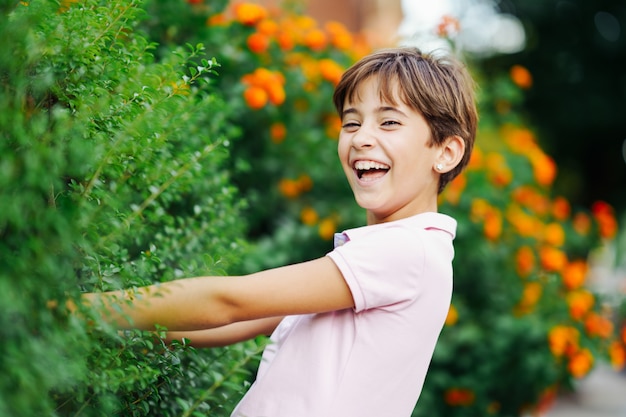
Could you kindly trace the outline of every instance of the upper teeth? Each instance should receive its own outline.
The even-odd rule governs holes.
[[[380,169],[389,169],[389,166],[386,165],[378,162],[372,161],[357,161],[354,166],[355,166],[355,169],[359,170]]]

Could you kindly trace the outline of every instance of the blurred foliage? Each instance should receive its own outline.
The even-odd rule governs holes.
[[[561,172],[555,183],[555,189],[569,198],[574,204],[588,206],[598,199],[605,199],[614,206],[619,213],[626,213],[626,153],[625,142],[626,120],[623,115],[626,111],[626,76],[623,69],[626,64],[626,5],[620,0],[502,0],[496,2],[501,12],[513,14],[521,20],[527,34],[527,46],[519,53],[496,56],[478,63],[487,75],[505,71],[515,65],[522,65],[532,73],[532,84],[525,94],[523,110],[541,135],[542,146],[555,158]]]
[[[183,344],[164,347],[157,334],[137,332],[116,333],[94,318],[86,323],[68,315],[63,302],[87,291],[136,286],[198,274],[242,273],[320,256],[331,249],[333,232],[365,223],[364,214],[355,204],[335,156],[339,122],[331,103],[332,90],[342,71],[369,49],[336,21],[323,26],[299,12],[297,2],[273,11],[247,2],[228,7],[225,1],[81,1],[17,3],[4,7],[0,33],[7,47],[1,49],[0,266],[1,351],[0,416],[54,415],[226,416],[250,383],[264,339],[220,349],[195,350]],[[471,167],[441,195],[441,210],[459,220],[453,304],[414,417],[436,414],[514,416],[543,407],[560,387],[566,388],[604,359],[623,367],[625,341],[617,338],[609,306],[586,287],[588,253],[618,231],[612,207],[601,201],[584,211],[552,191],[558,168],[522,115],[530,74],[524,65],[486,77],[475,71],[480,87],[481,126]]]

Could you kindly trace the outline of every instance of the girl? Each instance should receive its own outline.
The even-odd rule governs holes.
[[[345,72],[332,97],[343,123],[338,144],[339,159],[358,204],[367,211],[367,225],[336,235],[336,248],[322,258],[244,276],[190,278],[147,287],[132,292],[124,291],[84,295],[85,302],[102,309],[104,318],[120,328],[154,329],[157,324],[168,328],[168,339],[188,338],[196,346],[220,346],[271,333],[256,380],[232,414],[237,417],[409,417],[418,398],[451,301],[453,245],[456,220],[437,212],[437,194],[467,165],[474,140],[477,121],[472,82],[465,69],[452,59],[427,55],[412,47],[379,51],[361,60]]]

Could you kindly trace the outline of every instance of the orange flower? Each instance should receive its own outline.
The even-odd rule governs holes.
[[[508,166],[505,159],[503,155],[493,152],[491,152],[486,155],[485,160],[485,164],[487,168],[488,175],[493,184],[497,186],[504,186],[510,183],[512,179],[512,172]]]
[[[556,165],[553,159],[543,153],[544,152],[533,152],[530,156],[530,161],[532,165],[535,179],[540,185],[547,186],[551,184],[556,176],[557,170]]]
[[[532,201],[537,194],[533,187],[529,185],[523,185],[514,189],[512,195],[513,199],[520,204],[524,206],[528,206],[532,205]]]
[[[524,237],[538,237],[540,233],[543,229],[543,225],[540,220],[535,217],[531,216],[518,206],[512,204],[508,209],[506,215],[507,220],[512,224],[518,234]]]
[[[488,202],[484,199],[479,198],[475,198],[471,203],[470,212],[470,218],[475,222],[482,220],[491,209],[492,209]]]
[[[575,261],[567,263],[563,269],[562,274],[563,283],[565,287],[569,290],[577,289],[584,284],[586,277],[588,269],[587,263],[583,260],[575,260]]]
[[[590,336],[597,336],[601,338],[605,339],[609,338],[613,331],[613,324],[610,319],[599,314],[595,312],[590,312],[585,319],[585,328],[587,332]]]
[[[454,178],[448,185],[443,195],[444,197],[450,204],[455,205],[459,202],[462,192],[465,188],[467,184],[467,179],[463,172],[461,174]]]
[[[282,179],[279,183],[279,189],[282,194],[286,197],[292,199],[297,197],[300,193],[300,189],[297,181],[290,179]]]
[[[469,389],[463,388],[450,388],[445,391],[444,396],[445,401],[448,405],[453,406],[468,406],[474,403],[475,399],[475,395],[473,391]]]
[[[284,102],[286,98],[286,94],[284,89],[282,85],[277,83],[271,83],[266,86],[266,90],[268,94],[269,100],[272,104],[276,105],[280,105]]]
[[[515,201],[537,213],[542,215],[547,213],[549,211],[550,205],[548,198],[537,191],[534,187],[527,185],[523,185],[515,189],[512,196]]]
[[[436,32],[438,36],[444,38],[448,38],[452,36],[457,34],[460,30],[460,25],[459,21],[455,18],[449,15],[444,15],[441,20],[437,27]]]
[[[522,297],[519,304],[519,308],[522,313],[528,313],[534,307],[541,297],[542,293],[542,287],[540,283],[536,282],[528,282],[524,284],[524,288],[522,293]]]
[[[284,140],[286,136],[287,132],[287,130],[284,124],[280,122],[274,122],[270,127],[270,137],[273,143],[278,144],[282,143]]]
[[[290,198],[295,198],[303,192],[310,191],[313,185],[311,178],[307,175],[304,174],[294,180],[292,179],[282,179],[279,183],[279,188],[281,192],[285,197]]]
[[[556,272],[560,271],[564,268],[567,263],[567,258],[566,254],[562,251],[556,248],[549,246],[545,246],[540,249],[539,255],[542,268],[550,272]]]
[[[626,326],[625,324],[622,328],[621,333],[621,338],[622,342],[626,345]]]
[[[253,26],[257,23],[266,18],[268,14],[266,9],[260,5],[252,3],[242,3],[234,5],[235,18],[238,22],[248,26]]]
[[[560,357],[564,355],[569,355],[578,349],[578,346],[580,334],[576,328],[569,326],[558,325],[551,329],[548,334],[548,339],[550,350],[555,357]]]
[[[543,238],[544,242],[555,247],[559,247],[563,245],[565,241],[565,233],[562,227],[559,223],[551,223],[545,226],[543,234]]]
[[[242,82],[251,86],[243,93],[250,108],[257,109],[261,108],[266,104],[268,100],[275,105],[279,105],[283,103],[285,99],[285,92],[283,86],[285,82],[284,76],[280,73],[271,71],[265,68],[257,68],[253,73],[247,74],[242,77]],[[259,92],[260,89],[264,92],[263,97]],[[253,92],[248,91],[253,89]]]
[[[303,224],[311,226],[317,223],[318,219],[318,214],[312,207],[308,206],[302,209],[300,213],[300,218]]]
[[[265,68],[257,68],[253,73],[244,75],[242,78],[242,81],[247,84],[254,85],[265,88],[269,85],[274,84],[278,84],[282,85],[285,81],[284,76],[279,72],[271,71]]]
[[[326,31],[331,34],[341,33],[345,33],[347,32],[349,33],[347,29],[343,23],[336,21],[329,21],[324,26]]]
[[[328,42],[326,34],[322,30],[318,29],[314,29],[309,31],[305,34],[304,40],[304,44],[311,49],[315,51],[322,50],[326,46]]]
[[[458,319],[458,312],[456,308],[455,308],[453,304],[451,304],[446,318],[445,321],[445,325],[450,326],[451,326],[457,323]]]
[[[297,15],[299,16],[294,16],[292,20],[293,25],[303,31],[305,31],[310,30],[316,27],[317,23],[317,21],[313,18],[309,16],[303,15]]]
[[[513,177],[512,171],[507,167],[502,167],[491,174],[490,178],[493,184],[497,186],[504,186],[508,185],[511,181]]]
[[[592,206],[592,213],[594,217],[598,223],[600,236],[608,239],[612,238],[616,235],[617,231],[617,222],[614,215],[613,209],[610,205],[605,202],[601,201],[596,201]]]
[[[470,217],[473,222],[484,222],[483,227],[483,232],[488,239],[493,240],[497,239],[500,235],[502,230],[502,216],[499,210],[489,204],[486,200],[477,198],[472,201],[470,212]]]
[[[510,76],[512,81],[519,87],[523,89],[527,89],[531,87],[533,83],[532,75],[526,68],[520,65],[513,65],[510,70]]]
[[[339,82],[343,73],[342,67],[334,61],[330,59],[323,59],[319,61],[319,68],[322,78],[330,82],[334,85],[337,85]]]
[[[207,26],[222,26],[226,25],[227,21],[226,17],[223,13],[219,13],[210,16],[207,18],[206,23]]]
[[[247,37],[247,42],[248,48],[253,52],[259,54],[267,51],[270,44],[270,40],[268,36],[261,33],[256,32]]]
[[[489,211],[485,217],[483,231],[486,238],[492,241],[496,240],[500,237],[502,230],[502,215],[497,209],[493,208],[493,209]]]
[[[552,203],[552,214],[557,220],[561,221],[565,220],[569,217],[571,209],[568,201],[563,197],[556,197]]]
[[[537,147],[536,139],[534,133],[525,128],[512,127],[512,126],[503,126],[503,134],[507,143],[511,149],[513,151],[520,154],[527,154],[531,151],[536,149]]]
[[[334,21],[326,22],[325,28],[330,36],[330,41],[332,45],[336,48],[340,50],[346,50],[350,49],[353,43],[353,39],[350,33],[343,24]]]
[[[577,378],[581,378],[589,373],[592,367],[593,363],[593,356],[588,349],[581,349],[572,356],[568,364],[568,370],[573,377]]]
[[[304,192],[309,191],[313,188],[313,183],[311,179],[308,175],[304,174],[297,179],[299,189]]]
[[[256,27],[258,33],[265,35],[269,37],[273,36],[277,34],[279,29],[278,25],[275,21],[268,19],[264,19],[257,24]]]
[[[284,51],[288,51],[292,50],[295,46],[296,44],[294,38],[291,33],[286,32],[282,31],[277,36],[276,40],[280,48]]]
[[[568,293],[566,300],[568,304],[571,317],[576,320],[581,320],[593,306],[595,302],[595,299],[592,293],[587,290],[583,289],[578,290],[573,292]]]
[[[257,110],[265,106],[268,100],[268,96],[267,92],[263,89],[256,86],[252,86],[247,88],[244,92],[244,98],[249,107],[253,109]]]
[[[318,227],[318,233],[321,238],[325,240],[331,240],[334,236],[335,231],[337,226],[335,221],[331,218],[326,218],[321,220]]]
[[[481,168],[483,163],[483,157],[482,152],[479,148],[475,146],[472,151],[468,164],[467,168],[468,170],[477,169]]]
[[[526,277],[531,273],[535,266],[535,255],[533,250],[528,246],[523,246],[518,249],[516,256],[516,269],[518,274],[522,277]]]
[[[614,369],[618,371],[623,369],[626,364],[626,348],[617,341],[615,341],[610,344],[609,349],[609,355],[611,363]]]

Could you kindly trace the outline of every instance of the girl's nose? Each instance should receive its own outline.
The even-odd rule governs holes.
[[[355,148],[369,148],[375,146],[376,142],[376,138],[371,129],[363,126],[352,136],[352,143]]]

